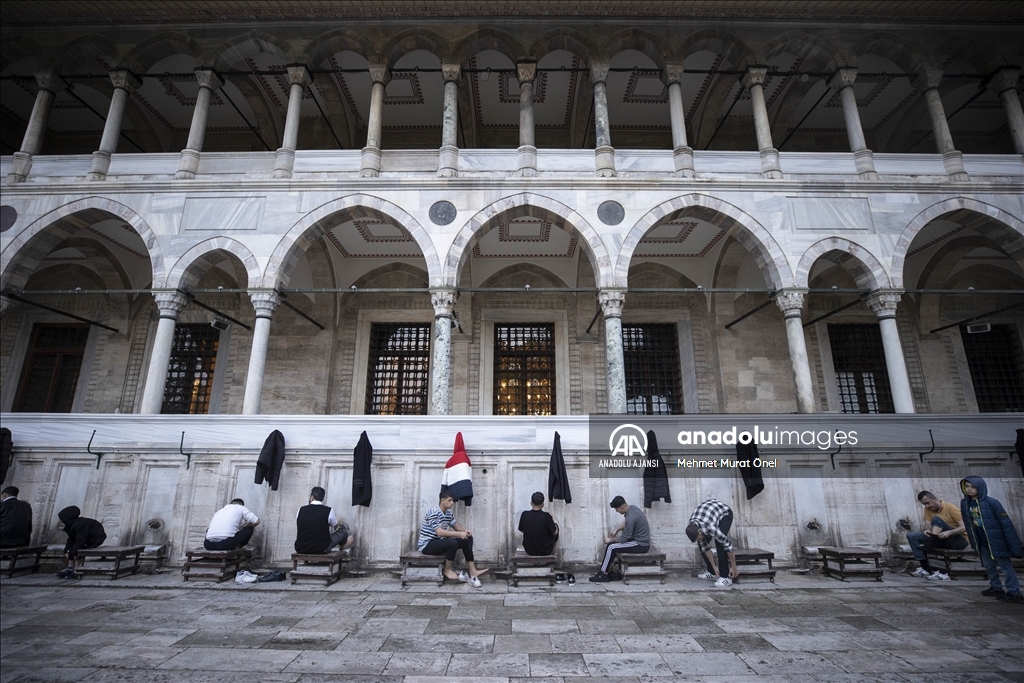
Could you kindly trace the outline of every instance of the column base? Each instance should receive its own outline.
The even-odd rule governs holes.
[[[21,151],[13,153],[13,162],[6,179],[10,183],[24,182],[31,171],[33,160],[33,155]]]
[[[459,161],[459,147],[452,145],[444,145],[439,150],[439,164],[437,174],[440,177],[458,177]]]
[[[857,150],[853,152],[856,170],[861,179],[870,180],[878,180],[878,175],[873,164],[873,153],[871,149],[866,149]]]
[[[962,153],[958,150],[952,150],[942,154],[944,168],[950,180],[959,181],[966,181],[970,178],[963,165]]]
[[[596,176],[601,177],[615,177],[617,174],[615,164],[615,151],[613,147],[609,146],[600,146],[595,149]]]
[[[198,170],[200,158],[200,151],[187,148],[181,151],[180,155],[179,168],[175,175],[175,179],[194,179]]]
[[[381,165],[381,152],[379,148],[373,147],[364,147],[361,152],[361,158],[360,177],[378,177]]]
[[[691,147],[678,147],[673,150],[674,158],[675,170],[677,177],[692,178],[696,175],[694,170],[693,151]]]
[[[109,169],[111,158],[111,153],[99,150],[92,153],[92,161],[90,170],[87,175],[87,180],[92,181],[101,181],[105,180]]]
[[[284,179],[291,178],[294,165],[295,150],[286,148],[279,148],[276,153],[275,167],[272,178]]]
[[[517,148],[517,176],[524,177],[535,177],[538,175],[537,168],[537,150],[535,146],[529,145],[522,145]]]
[[[759,151],[761,170],[762,177],[770,179],[780,179],[783,177],[780,166],[778,149],[772,148],[767,148]]]

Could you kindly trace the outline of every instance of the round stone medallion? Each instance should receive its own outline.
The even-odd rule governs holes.
[[[457,213],[457,209],[451,202],[445,201],[438,201],[431,206],[429,210],[429,216],[432,222],[438,225],[447,225],[451,223],[455,220]]]
[[[598,208],[598,217],[605,225],[618,225],[624,218],[624,209],[617,201],[609,200],[600,204]]]
[[[15,208],[9,205],[0,206],[0,232],[5,232],[13,226],[18,218],[18,214]]]

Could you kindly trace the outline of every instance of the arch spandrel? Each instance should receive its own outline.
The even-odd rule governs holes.
[[[810,246],[801,257],[795,273],[795,286],[799,288],[809,288],[810,274],[815,262],[823,258],[841,266],[849,272],[860,288],[872,290],[883,288],[890,288],[892,280],[879,259],[867,249],[853,241],[838,237],[829,237],[821,240]]]
[[[487,50],[497,51],[507,57],[514,64],[524,59],[527,55],[526,50],[514,36],[502,30],[488,27],[479,29],[465,37],[453,48],[451,57],[453,62],[459,64],[465,68],[469,66],[469,61],[475,54]]]
[[[208,53],[197,60],[200,64],[211,64],[216,71],[229,70],[234,64],[259,54],[266,53],[281,57],[289,63],[294,63],[295,55],[291,45],[284,40],[264,31],[254,30],[231,38],[219,44]]]
[[[251,289],[260,288],[262,281],[262,273],[256,258],[244,244],[230,237],[218,236],[196,244],[178,259],[169,272],[164,286],[169,289],[184,289],[195,287],[205,271],[214,266],[227,254],[235,255],[244,267],[247,279],[247,287]]]
[[[560,27],[548,31],[533,41],[528,48],[528,54],[538,62],[547,54],[558,50],[566,50],[580,57],[583,66],[589,66],[592,58],[596,58],[599,52],[598,46],[585,34],[570,28]]]
[[[346,28],[341,28],[328,31],[319,35],[310,41],[298,62],[307,64],[313,68],[319,67],[323,62],[339,52],[350,51],[368,60],[376,56],[376,51],[372,43],[363,35]]]
[[[452,58],[451,51],[446,42],[440,35],[424,29],[411,29],[401,32],[389,39],[381,49],[378,56],[378,63],[386,65],[389,70],[393,68],[402,56],[411,52],[422,50],[432,53],[440,59],[442,63],[448,62]]]
[[[120,60],[120,66],[128,69],[139,75],[148,73],[151,68],[165,58],[177,55],[185,55],[196,58],[201,54],[202,48],[195,40],[184,33],[170,31],[160,33],[149,37],[138,43]]]
[[[637,28],[627,28],[613,35],[600,48],[599,55],[600,61],[607,63],[617,54],[625,50],[634,50],[649,56],[659,69],[665,68],[666,64],[673,61],[673,54],[671,48],[654,34]]]
[[[108,37],[98,34],[86,34],[75,38],[61,46],[45,64],[45,70],[51,70],[59,73],[63,71],[72,73],[79,72],[84,64],[101,57],[109,57],[115,63],[119,62],[119,51],[117,45]]]

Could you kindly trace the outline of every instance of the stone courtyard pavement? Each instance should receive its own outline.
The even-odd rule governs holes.
[[[673,578],[665,585],[591,585],[581,576],[579,585],[515,589],[490,577],[479,591],[463,584],[403,590],[395,579],[379,576],[345,580],[327,589],[307,585],[182,583],[177,573],[98,581],[63,582],[46,575],[20,577],[0,583],[0,681],[211,683],[250,681],[317,683],[418,683],[445,682],[512,683],[531,679],[565,683],[595,679],[604,683],[687,681],[706,683],[845,681],[950,683],[1024,681],[1024,609],[979,595],[985,584],[976,580],[939,584],[888,573],[883,583],[845,583],[815,575],[799,576],[780,572],[778,584],[757,583],[721,590],[692,578]]]

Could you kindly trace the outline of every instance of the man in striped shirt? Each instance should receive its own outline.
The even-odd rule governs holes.
[[[738,575],[734,549],[727,535],[733,521],[733,512],[727,505],[715,499],[709,499],[696,506],[685,532],[691,541],[697,543],[704,559],[711,571],[711,577],[717,572],[719,577],[714,584],[718,587],[728,587]],[[711,549],[711,539],[713,539],[717,548],[718,563],[716,568]],[[728,560],[728,573],[725,567]]]
[[[485,573],[488,569],[478,570],[474,562],[472,533],[458,523],[453,513],[454,501],[452,494],[446,490],[441,490],[438,505],[429,509],[421,525],[418,542],[418,550],[425,555],[445,555],[444,576],[449,579],[462,581],[478,588],[482,585],[478,577]],[[463,550],[469,573],[463,572],[455,573],[452,568],[452,564],[459,549]]]

